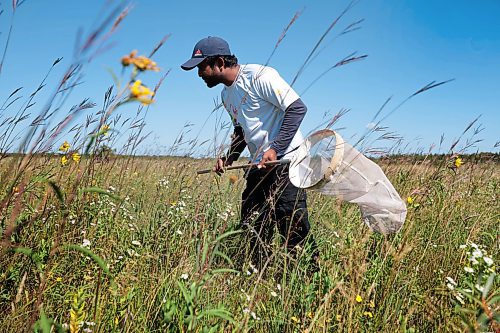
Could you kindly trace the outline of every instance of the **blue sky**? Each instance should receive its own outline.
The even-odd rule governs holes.
[[[441,135],[445,135],[444,152],[472,120],[481,115],[479,121],[484,129],[476,136],[483,141],[468,151],[498,151],[500,113],[500,2],[495,0],[471,1],[364,0],[357,3],[339,22],[322,44],[324,49],[307,68],[294,86],[299,94],[320,74],[350,53],[368,54],[365,60],[332,70],[315,83],[302,97],[309,110],[301,128],[305,134],[322,123],[325,113],[332,115],[344,107],[351,110],[337,124],[342,135],[349,141],[364,133],[373,116],[388,97],[393,97],[385,112],[391,110],[408,96],[432,81],[455,80],[411,99],[384,121],[383,125],[402,136],[410,144],[409,151],[439,143]],[[195,72],[183,72],[179,66],[189,57],[195,42],[211,34],[225,38],[241,63],[265,63],[282,31],[297,11],[303,11],[278,48],[270,63],[286,80],[291,81],[322,34],[347,5],[349,1],[308,1],[198,2],[152,1],[134,1],[132,10],[113,39],[113,47],[86,66],[84,83],[76,88],[68,102],[67,107],[87,97],[101,105],[106,87],[113,83],[107,68],[120,72],[119,58],[137,48],[140,54],[146,54],[167,34],[173,34],[153,58],[163,70],[171,70],[149,110],[146,129],[153,132],[142,149],[150,153],[165,153],[186,124],[193,124],[187,136],[200,134],[200,139],[213,139],[216,117],[209,115],[222,87],[208,89]],[[23,85],[26,96],[35,88],[55,58],[64,57],[60,72],[54,71],[53,84],[69,63],[78,29],[89,31],[107,1],[27,1],[16,11],[12,38],[0,78],[0,101],[16,88]],[[0,45],[3,50],[12,12],[11,1],[3,1],[0,8],[5,11],[0,17]],[[344,27],[363,18],[360,30],[335,38]],[[161,73],[151,73],[143,77],[144,82],[153,86],[160,77]],[[136,112],[131,105],[118,110],[126,115]],[[200,153],[210,148],[201,146]],[[229,121],[223,113],[222,120]]]

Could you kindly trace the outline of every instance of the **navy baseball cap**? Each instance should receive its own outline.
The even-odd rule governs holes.
[[[192,53],[192,57],[180,67],[184,70],[191,70],[203,61],[206,57],[213,56],[218,56],[231,55],[228,43],[222,38],[210,36],[199,41],[195,46]]]

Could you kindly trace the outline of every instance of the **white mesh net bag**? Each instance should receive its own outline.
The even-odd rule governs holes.
[[[309,136],[295,152],[290,164],[290,181],[296,186],[301,188],[312,189],[326,195],[335,196],[345,201],[357,204],[360,208],[363,221],[374,231],[386,234],[397,232],[402,226],[405,220],[407,211],[406,205],[378,165],[366,157],[352,146],[344,141],[340,135],[332,130],[326,129],[315,132]]]

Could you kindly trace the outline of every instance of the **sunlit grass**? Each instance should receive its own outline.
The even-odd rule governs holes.
[[[103,106],[84,99],[65,114],[59,114],[68,96],[81,82],[82,68],[91,61],[128,13],[129,7],[119,6],[77,45],[77,54],[60,79],[55,79],[55,92],[38,111],[31,113],[37,95],[48,83],[52,68],[63,64],[58,58],[33,93],[23,99],[18,88],[3,103],[0,119],[0,226],[1,233],[0,286],[0,332],[40,331],[103,332],[408,332],[498,331],[498,208],[499,154],[457,154],[455,147],[476,121],[471,122],[446,155],[404,154],[377,160],[408,206],[408,217],[400,233],[387,236],[373,233],[361,222],[359,207],[309,191],[309,213],[320,253],[320,271],[313,275],[307,272],[307,261],[289,255],[275,238],[272,258],[261,271],[247,260],[248,237],[239,228],[240,195],[245,182],[242,171],[232,171],[222,177],[196,174],[196,170],[211,168],[213,160],[184,157],[134,157],[148,133],[143,133],[147,113],[166,74],[150,89],[141,80],[143,72],[161,70],[151,58],[168,37],[164,38],[147,57],[132,53],[116,60],[122,75],[112,74],[113,85],[105,92]],[[196,151],[199,138],[187,139],[182,131],[170,152]],[[389,141],[398,138],[382,129],[375,115],[373,127],[358,141],[362,147],[374,132]],[[324,36],[334,28],[333,22],[297,74],[297,78],[313,59]],[[351,54],[327,71],[366,57]],[[464,144],[464,151],[473,145],[480,130],[476,130]],[[325,122],[329,128],[348,111],[344,110]],[[300,13],[296,13],[276,44],[275,50]],[[358,29],[360,20],[341,31],[339,36]],[[134,113],[120,113],[122,106],[138,105]],[[432,82],[408,98],[442,84]],[[13,1],[14,12],[23,1]]]

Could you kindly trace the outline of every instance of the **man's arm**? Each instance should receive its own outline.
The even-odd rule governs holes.
[[[307,111],[307,108],[300,98],[294,102],[286,109],[283,121],[279,132],[277,136],[270,147],[276,151],[277,156],[283,156],[286,150],[290,144],[298,129]]]
[[[244,135],[242,127],[238,125],[235,125],[230,147],[228,152],[226,156],[219,158],[216,165],[213,170],[219,175],[224,172],[224,168],[231,165],[234,161],[238,160],[239,157],[247,145],[244,139]]]
[[[259,166],[262,166],[266,162],[275,160],[279,157],[283,155],[293,139],[307,111],[307,108],[300,98],[299,98],[286,109],[283,121],[277,136],[271,145],[271,148],[265,152]]]

